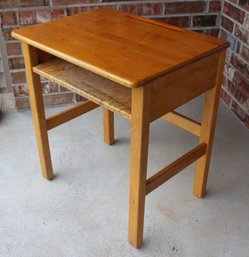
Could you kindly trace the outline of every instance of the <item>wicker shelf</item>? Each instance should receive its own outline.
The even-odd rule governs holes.
[[[41,76],[70,90],[99,105],[101,105],[110,110],[118,113],[129,120],[131,116],[131,89],[118,84],[109,80],[84,69],[58,58],[53,59],[48,61],[37,66],[33,67],[33,71]]]

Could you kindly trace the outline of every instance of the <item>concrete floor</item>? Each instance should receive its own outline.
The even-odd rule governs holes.
[[[112,146],[104,145],[102,138],[102,121],[101,110],[95,110],[66,124],[49,132],[54,169],[56,177],[51,183],[42,178],[36,146],[31,112],[2,114],[0,122],[0,257],[106,257],[134,256],[157,257],[161,256],[202,257],[249,257],[249,133],[221,103],[210,170],[207,196],[203,199],[196,199],[192,194],[193,181],[195,168],[194,164],[149,195],[146,202],[144,245],[142,249],[136,250],[129,246],[127,239],[128,214],[129,148],[129,122],[116,116],[116,144]],[[159,119],[151,125],[149,165],[149,176],[197,144],[197,138]],[[183,108],[184,113],[194,113],[194,117],[201,117],[197,110],[202,101],[198,100]],[[66,107],[46,110],[49,115]]]

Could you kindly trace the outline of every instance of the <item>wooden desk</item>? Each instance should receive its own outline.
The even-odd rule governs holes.
[[[142,247],[143,235],[145,196],[193,162],[198,159],[194,187],[194,194],[198,197],[204,196],[206,188],[210,158],[224,65],[225,49],[229,46],[228,42],[165,24],[109,9],[103,8],[92,12],[79,14],[46,23],[20,29],[13,31],[12,36],[22,41],[24,55],[32,109],[43,176],[48,179],[53,179],[53,173],[47,131],[59,125],[91,110],[101,105],[104,111],[104,141],[109,144],[114,143],[114,130],[113,111],[131,120],[131,151],[130,184],[129,241],[136,248]],[[150,123],[161,117],[200,137],[200,143],[190,151],[151,177],[147,179],[146,175],[147,167],[149,129]],[[40,75],[81,95],[89,100],[61,113],[49,118],[45,117],[40,79]],[[182,105],[205,92],[205,99],[203,115],[201,124],[173,111],[177,107]]]

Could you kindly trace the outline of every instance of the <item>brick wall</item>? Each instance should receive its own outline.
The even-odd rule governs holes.
[[[0,10],[2,18],[2,29],[6,44],[8,59],[16,102],[17,109],[22,110],[29,109],[28,87],[26,83],[24,62],[20,43],[12,38],[10,34],[13,29],[38,23],[44,22],[61,17],[105,6],[158,20],[205,33],[210,35],[217,36],[219,32],[219,18],[221,6],[221,2],[216,0],[197,0],[191,0],[185,1],[177,0],[151,1],[145,0],[141,1],[123,0],[125,1],[109,0],[25,0],[6,1],[0,0]],[[44,80],[42,81],[45,105],[50,106],[81,101],[80,97],[70,92],[59,86]]]
[[[221,24],[220,37],[227,39],[231,44],[230,48],[227,55],[225,70],[225,75],[221,97],[226,104],[237,116],[245,125],[249,129],[249,0],[225,0],[224,3],[221,20]]]

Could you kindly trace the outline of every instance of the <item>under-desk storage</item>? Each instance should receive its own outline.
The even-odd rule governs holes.
[[[41,76],[66,88],[99,105],[101,105],[110,110],[118,113],[127,119],[131,119],[131,89],[118,84],[107,79],[75,65],[58,58],[54,58],[46,62],[33,67],[33,71]]]

